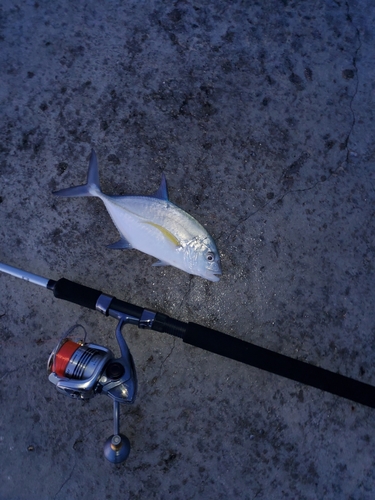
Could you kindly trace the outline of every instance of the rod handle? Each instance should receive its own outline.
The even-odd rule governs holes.
[[[102,293],[101,291],[73,282],[64,278],[62,278],[55,282],[50,280],[48,288],[52,290],[55,297],[59,299],[65,300],[93,310],[97,309],[97,302]],[[160,332],[164,332],[182,339],[186,330],[187,324],[181,321],[172,318],[162,313],[156,312],[152,324],[151,329]],[[132,316],[140,320],[145,309],[138,306],[118,299],[113,296],[109,308],[121,313]]]

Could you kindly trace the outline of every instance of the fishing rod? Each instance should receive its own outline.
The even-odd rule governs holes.
[[[122,356],[116,360],[109,349],[95,344],[88,344],[83,340],[75,342],[70,332],[62,338],[51,354],[48,363],[49,379],[60,392],[77,399],[88,399],[100,393],[106,394],[113,400],[114,434],[105,442],[104,453],[109,462],[118,463],[126,459],[130,450],[129,440],[119,432],[119,403],[134,403],[137,390],[137,380],[134,362],[122,333],[122,327],[126,324],[132,324],[144,329],[167,333],[181,339],[185,343],[319,389],[375,409],[375,387],[365,383],[272,351],[210,328],[191,322],[186,323],[172,318],[164,314],[123,301],[97,290],[63,278],[55,281],[0,263],[0,271],[51,290],[56,298],[65,300],[90,309],[98,311],[117,320],[116,337]]]

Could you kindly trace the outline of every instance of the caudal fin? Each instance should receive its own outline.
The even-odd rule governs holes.
[[[97,157],[94,149],[92,149],[90,159],[87,180],[86,184],[64,189],[57,191],[53,192],[54,195],[64,197],[72,197],[95,196],[101,192],[100,188],[98,168]]]

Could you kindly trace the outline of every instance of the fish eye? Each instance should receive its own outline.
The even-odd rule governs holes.
[[[210,262],[212,262],[214,259],[214,253],[210,252],[208,252],[206,256],[207,260]]]

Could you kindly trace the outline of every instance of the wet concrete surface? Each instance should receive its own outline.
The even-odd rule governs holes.
[[[375,198],[374,47],[375,9],[371,0],[233,2],[211,1],[92,2],[2,1],[0,7],[1,112],[0,135],[0,261],[52,279],[64,277],[184,321],[193,321],[312,364],[374,385],[374,202]],[[83,403],[61,396],[47,380],[46,361],[60,338],[77,321],[86,327],[89,341],[117,350],[112,319],[53,297],[48,291],[4,274],[0,275],[0,445],[0,499],[121,499],[373,499],[375,410],[191,347],[168,335],[124,328],[137,367],[139,388],[136,404],[122,408],[121,431],[129,437],[132,449],[127,462],[113,466],[103,458],[103,444],[112,431],[112,402],[102,395]],[[156,190],[163,170],[168,178],[170,199],[200,221],[215,238],[222,256],[223,278],[214,284],[172,268],[150,267],[155,259],[137,251],[111,251],[105,247],[119,237],[101,201],[94,199],[56,199],[50,192],[84,182],[91,147],[97,151],[103,192],[114,194],[146,194]]]

